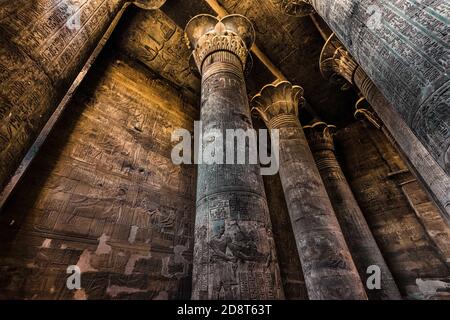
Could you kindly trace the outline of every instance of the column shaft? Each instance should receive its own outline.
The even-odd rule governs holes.
[[[327,127],[319,124],[318,127],[310,127],[307,131],[310,146],[326,189],[331,201],[345,238],[360,276],[365,284],[368,278],[373,272],[367,273],[368,267],[374,265],[380,268],[381,272],[381,285],[379,289],[369,289],[366,284],[366,292],[370,300],[388,300],[401,299],[400,293],[389,269],[382,255],[360,208],[335,156],[333,139]]]
[[[298,123],[294,126],[280,128],[280,175],[288,206],[301,260],[310,299],[365,299],[364,289],[351,257],[329,199],[300,124]]]
[[[259,164],[198,164],[197,204],[193,269],[193,299],[279,299],[284,297],[281,286],[281,279],[276,255],[266,197]],[[252,24],[242,16],[227,16],[219,22],[213,16],[201,15],[193,18],[186,28],[196,49],[194,53],[197,64],[202,73],[201,96],[201,115],[204,151],[216,140],[211,137],[213,131],[220,132],[224,138],[226,129],[241,129],[246,130],[252,128],[243,70],[245,63],[246,48],[241,39],[246,37],[245,33],[238,36],[233,32],[240,32]],[[214,30],[204,36],[197,30],[208,30],[209,25]],[[195,36],[200,36],[199,45],[195,43]],[[235,24],[241,27],[234,28]]]
[[[338,222],[310,150],[304,133],[298,118],[298,102],[303,98],[298,96],[302,89],[287,82],[281,82],[275,86],[271,85],[266,86],[251,100],[254,108],[264,120],[269,129],[279,129],[280,156],[279,172],[295,237],[304,275],[309,298],[313,300],[322,299],[366,299],[367,297]]]

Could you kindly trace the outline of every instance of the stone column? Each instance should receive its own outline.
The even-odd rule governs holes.
[[[340,41],[333,34],[327,41],[322,51],[320,59],[320,70],[325,78],[338,83],[344,86],[353,85],[359,90],[361,94],[373,108],[382,121],[377,127],[387,133],[394,138],[395,143],[426,188],[429,194],[434,200],[440,209],[447,221],[450,221],[450,178],[433,158],[433,157],[388,102],[362,68],[353,58],[348,52]],[[357,107],[357,113],[365,112],[369,119],[373,123],[371,114]],[[442,182],[437,185],[436,181]]]
[[[280,299],[284,297],[271,229],[269,213],[259,165],[251,164],[219,164],[220,159],[211,164],[199,164],[197,186],[197,209],[195,227],[195,239],[193,265],[193,299]],[[244,78],[244,71],[249,55],[249,50],[254,41],[255,33],[251,22],[245,17],[238,15],[227,16],[220,20],[210,15],[200,15],[193,18],[186,26],[186,33],[193,51],[193,57],[202,76],[201,91],[201,114],[203,141],[203,153],[210,149],[211,144],[215,142],[217,132],[225,136],[225,129],[252,129],[252,125]]]
[[[381,272],[381,285],[379,289],[370,289],[366,287],[366,292],[370,300],[390,300],[401,299],[400,293],[389,269],[380,251],[362,212],[344,175],[335,155],[334,143],[331,131],[334,127],[319,121],[316,121],[310,125],[304,127],[306,135],[324,184],[327,191],[356,266],[363,283],[366,283],[369,276],[373,274],[373,270],[368,273],[369,266],[376,266],[380,268]]]
[[[310,3],[335,33],[355,59],[359,63],[382,93],[441,167],[450,175],[450,107],[449,42],[450,26],[449,22],[450,8],[447,0],[424,1],[410,0],[341,0],[286,0],[291,3]]]
[[[252,106],[265,122],[269,129],[279,129],[280,145],[280,164],[279,172],[284,192],[302,266],[308,293],[309,299],[367,299],[365,291],[351,256],[335,214],[310,150],[298,118],[298,104],[302,97],[303,89],[298,86],[293,86],[288,82],[284,81],[275,85],[267,85],[252,100]]]
[[[2,1],[0,5],[0,36],[1,40],[0,55],[0,161],[0,190],[6,184],[27,151],[36,138],[45,123],[62,99],[120,10],[128,3],[124,0],[65,0],[61,1],[51,0],[16,0],[14,1]],[[140,0],[135,3],[144,9],[155,9],[163,4],[164,0]]]

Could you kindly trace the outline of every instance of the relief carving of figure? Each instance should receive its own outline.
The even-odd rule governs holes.
[[[232,221],[228,227],[227,233],[224,221],[216,221],[214,226],[212,239],[209,241],[209,245],[213,252],[211,259],[219,259],[225,261],[237,262],[237,260],[246,261],[267,261],[269,255],[259,252],[255,243],[257,235],[251,231],[250,232],[241,227],[236,221]]]
[[[213,235],[211,239],[208,244],[212,251],[213,252],[210,258],[213,261],[219,260],[236,262],[237,258],[230,252],[228,244],[232,242],[231,237],[225,233],[225,223],[222,219],[221,221],[216,221],[213,230]]]

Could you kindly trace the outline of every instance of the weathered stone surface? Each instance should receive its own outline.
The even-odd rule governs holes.
[[[18,0],[16,1],[3,1],[0,7],[0,35],[1,39],[0,54],[0,163],[0,188],[4,185],[52,112],[60,101],[72,82],[78,74],[91,53],[119,10],[125,2],[124,0],[94,0],[72,1],[40,0],[34,1]]]
[[[285,297],[282,290],[280,275],[271,228],[271,224],[259,165],[245,164],[204,164],[198,165],[197,196],[197,204],[193,274],[193,299],[277,299]],[[219,21],[215,17],[208,15],[200,15],[192,19],[185,28],[193,50],[193,56],[202,75],[201,119],[203,136],[208,137],[213,130],[218,130],[225,136],[225,129],[250,129],[252,125],[246,91],[243,70],[246,64],[248,50],[254,42],[254,28],[247,19],[238,15],[228,16]],[[215,139],[203,139],[203,151]]]
[[[366,292],[370,300],[397,300],[401,298],[400,293],[389,269],[381,253],[359,206],[336,158],[334,144],[332,134],[330,131],[335,129],[322,122],[316,122],[311,125],[304,127],[306,135],[324,184],[329,196],[352,256],[361,278],[365,285],[372,272],[367,273],[369,266],[376,266],[380,268],[381,272],[381,284],[380,289],[369,289],[366,284]]]
[[[311,4],[328,24],[349,51],[366,72],[394,108],[401,116],[439,165],[450,175],[450,78],[448,71],[450,59],[449,41],[450,29],[450,6],[446,0],[409,1],[405,0],[386,1],[348,0],[339,1],[329,0],[310,0]]]
[[[394,173],[405,168],[405,164],[396,150],[388,141],[385,135],[371,125],[360,121],[337,132],[335,139],[337,154],[341,162],[342,168],[375,239],[391,271],[403,297],[410,299],[444,299],[449,298],[450,271],[444,257],[427,234],[423,224],[418,219],[415,212],[402,191],[390,176]]]
[[[176,128],[192,129],[193,120],[199,118],[200,87],[200,76],[189,63],[190,50],[185,46],[182,30],[193,16],[200,13],[216,14],[207,4],[215,2],[231,13],[245,14],[255,26],[257,44],[267,59],[253,58],[253,67],[245,82],[249,98],[281,74],[292,82],[303,83],[309,105],[304,107],[326,121],[349,130],[349,139],[338,136],[336,152],[381,251],[405,298],[449,299],[449,230],[420,186],[424,183],[442,211],[450,210],[450,178],[432,156],[360,67],[353,69],[351,59],[341,65],[342,71],[366,97],[382,121],[372,116],[368,131],[347,124],[354,122],[352,106],[356,97],[353,90],[339,91],[335,84],[322,81],[317,60],[324,43],[314,24],[324,27],[321,19],[298,18],[280,13],[272,2],[302,4],[294,0],[169,1],[157,11],[163,0],[56,0],[16,1],[0,0],[0,175],[14,170],[14,161],[18,161],[76,77],[82,78],[91,64],[80,70],[92,53],[104,48],[48,138],[0,214],[0,298],[33,299],[171,299],[191,297],[194,236],[196,166],[172,165],[170,133]],[[215,217],[230,213],[230,219],[210,225],[210,256],[222,270],[222,287],[216,297],[230,296],[229,288],[241,290],[247,298],[269,298],[283,291],[286,299],[303,299],[307,296],[297,246],[279,176],[265,177],[265,198],[259,173],[237,167],[236,172],[218,170],[212,173],[211,183],[202,185],[206,192],[216,192],[218,184],[227,193],[238,184],[251,193],[238,191],[228,197],[218,196],[223,202],[202,203],[198,209]],[[405,18],[386,32],[386,23],[378,36],[391,36],[400,27],[405,34],[397,34],[381,47],[373,41],[373,35],[349,34],[356,44],[367,39],[373,42],[361,49],[360,56],[390,48],[415,61],[416,52],[432,59],[441,53],[431,42],[430,53],[419,52],[412,42],[421,40],[421,30],[411,35]],[[244,86],[239,72],[215,82],[214,76],[205,81],[210,89],[226,85],[227,97],[214,119],[247,127],[251,125],[245,104]],[[381,71],[390,78],[389,89],[409,98],[402,90],[411,81],[411,93],[418,82],[401,72],[405,67],[385,58],[384,63],[394,69],[388,73],[382,65]],[[305,207],[302,196],[315,193],[319,180],[308,181],[312,166],[309,162],[300,176],[301,196],[296,195],[297,207]],[[68,291],[66,267],[76,263],[82,270],[82,290]],[[318,262],[312,266],[334,272],[342,263],[337,252],[323,252],[325,267]],[[435,13],[432,8],[438,1],[403,0],[426,9],[409,21],[415,23]],[[322,198],[315,197],[305,220],[330,221],[328,216],[321,216]],[[408,171],[400,156],[380,132],[392,135],[412,171]],[[308,148],[301,135],[301,147],[292,142],[293,160]],[[380,56],[367,56],[364,61],[373,60],[370,70],[377,70]],[[115,30],[108,42],[99,41],[108,27]],[[219,60],[239,64],[233,56],[212,55]],[[342,26],[359,25],[361,21],[348,16]],[[308,254],[318,256],[315,242],[308,243]],[[301,112],[300,119],[304,124],[312,120],[309,112]],[[371,123],[380,129],[367,141]],[[383,0],[381,7],[391,7],[401,2]],[[354,6],[354,17],[361,16],[364,6]],[[230,278],[230,270],[249,270]],[[332,279],[322,279],[332,286],[343,286]],[[346,298],[348,293],[333,292],[333,297]],[[223,116],[226,109],[235,112],[230,118]],[[269,268],[260,260],[268,256]],[[416,69],[429,68],[426,61]],[[412,45],[399,47],[406,39]],[[328,35],[332,32],[321,29],[320,34]],[[335,1],[334,7],[349,1]],[[79,16],[81,29],[76,28]],[[281,268],[278,276],[276,261]]]
[[[265,122],[269,129],[279,129],[280,143],[280,177],[285,195],[308,292],[309,299],[367,299],[359,276],[345,241],[338,222],[310,150],[298,118],[298,104],[303,92],[302,88],[298,86],[293,86],[288,82],[281,82],[275,86],[268,85],[262,89],[260,93],[252,99],[252,106]]]
[[[366,95],[368,101],[382,121],[383,128],[387,129],[389,135],[393,137],[398,150],[402,153],[403,157],[414,171],[415,175],[420,179],[439,208],[442,216],[446,220],[448,225],[450,225],[450,176],[446,173],[407,125],[372,82],[360,67],[355,74],[355,82],[363,91]]]
[[[376,112],[383,122],[375,126],[385,127],[396,142],[397,147],[401,151],[426,187],[440,209],[443,216],[447,221],[450,221],[450,178],[433,158],[395,110],[391,106],[362,68],[354,60],[349,54],[341,42],[340,42],[333,33],[327,41],[322,52],[320,59],[320,66],[322,74],[324,77],[345,86],[351,84],[355,86],[366,99]],[[357,102],[356,113],[362,112],[373,121],[371,113],[359,108]],[[442,182],[436,185],[436,181]]]
[[[96,66],[71,103],[67,113],[55,129],[13,198],[0,216],[0,298],[29,299],[173,299],[190,297],[195,207],[195,166],[174,166],[170,157],[172,146],[171,133],[174,128],[193,129],[193,121],[199,113],[181,98],[176,90],[165,82],[151,75],[136,64],[115,58]],[[67,275],[66,268],[70,265],[78,265],[81,270],[81,290],[68,290],[66,286]]]
[[[274,175],[268,175],[263,177],[265,189],[267,197],[273,233],[283,286],[285,297],[288,300],[307,300],[308,296],[297,249],[295,238],[293,232],[288,210],[285,199],[280,178],[278,174]]]

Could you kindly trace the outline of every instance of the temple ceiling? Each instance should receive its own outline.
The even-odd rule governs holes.
[[[305,90],[305,97],[314,111],[325,121],[340,126],[344,126],[353,120],[354,104],[357,98],[353,90],[342,92],[339,85],[331,84],[323,79],[319,70],[319,57],[325,41],[309,16],[300,18],[290,16],[280,13],[270,0],[221,0],[217,2],[230,14],[241,14],[252,20],[256,33],[256,45],[291,83],[302,86]],[[120,24],[114,38],[113,42],[121,51],[143,63],[153,71],[171,82],[183,91],[198,97],[200,88],[200,78],[190,59],[190,51],[185,42],[183,30],[189,20],[197,14],[206,13],[217,15],[204,0],[190,1],[168,0],[159,10],[147,11],[132,7]],[[247,78],[247,86],[249,98],[256,94],[263,86],[276,80],[276,76],[253,54],[253,66]],[[301,111],[300,116],[303,122],[309,121],[311,115]]]

